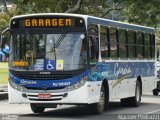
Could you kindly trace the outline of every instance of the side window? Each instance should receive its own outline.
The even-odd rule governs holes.
[[[89,36],[88,34],[89,38],[89,52],[90,60],[93,61],[98,61],[99,53],[99,44],[98,29],[98,25],[91,24],[89,27],[88,32]]]
[[[109,34],[110,38],[110,55],[112,59],[117,58],[118,54],[117,44],[118,44],[117,40],[118,42],[117,37],[117,29],[115,28],[111,28],[109,29],[110,33],[109,31],[110,35]]]
[[[100,29],[100,47],[102,60],[104,58],[108,58],[109,56],[109,43],[107,35],[109,30],[108,29],[107,27],[103,26],[101,26]]]
[[[128,50],[129,54],[128,55],[130,56],[127,56],[131,59],[135,59],[136,55],[136,50],[135,37],[135,32],[133,31],[128,31]]]
[[[142,35],[144,35],[140,32],[137,32],[136,36],[137,34],[136,38],[138,39],[136,40],[137,44],[136,42],[137,48],[137,58],[139,59],[143,59],[144,58],[143,47],[144,47],[143,42],[143,41],[142,37],[143,39]]]
[[[145,42],[145,58],[147,59],[151,59],[151,53],[150,40],[150,34],[146,33],[144,37],[145,41],[144,44]]]
[[[151,56],[153,60],[155,57],[155,35],[153,35],[155,34],[151,35],[151,50],[152,56]]]
[[[124,57],[125,59],[127,55],[126,48],[126,31],[124,30],[119,30],[118,34],[119,38],[119,57],[123,59]]]

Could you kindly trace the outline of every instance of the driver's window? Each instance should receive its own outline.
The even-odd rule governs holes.
[[[0,62],[3,61],[3,62],[8,61],[9,49],[10,45],[9,41],[10,43],[9,39],[10,41],[10,32],[7,30],[6,29],[4,33],[2,33],[1,38],[0,44],[1,42],[2,44],[0,48]]]
[[[98,29],[98,25],[93,25],[92,23],[89,27],[88,31],[89,35],[89,51],[90,63],[93,62],[97,62],[98,61],[99,53],[99,42]]]

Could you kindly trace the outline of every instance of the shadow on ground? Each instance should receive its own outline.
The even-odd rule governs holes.
[[[150,108],[154,106],[157,106],[157,110],[160,106],[159,104],[143,103],[138,107],[123,107],[120,102],[112,102],[111,101],[109,110],[106,109],[102,115],[95,115],[91,114],[90,110],[87,106],[81,105],[83,106],[74,106],[67,108],[51,110],[46,110],[44,113],[40,114],[30,114],[20,115],[20,117],[26,117],[33,118],[31,119],[37,118],[37,120],[38,120],[42,119],[47,118],[47,120],[56,118],[54,119],[58,120],[56,119],[80,119],[95,120],[99,119],[100,120],[104,119],[107,120],[117,120],[118,113],[119,114],[141,114],[147,112],[148,108]]]

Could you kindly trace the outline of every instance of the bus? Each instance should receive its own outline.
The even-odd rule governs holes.
[[[109,102],[115,100],[120,100],[123,105],[137,107],[141,101],[141,95],[153,90],[156,86],[155,53],[155,30],[154,28],[125,23],[86,15],[59,13],[41,13],[37,14],[22,15],[11,18],[9,28],[2,33],[1,47],[5,46],[5,44],[9,44],[10,51],[8,55],[9,57],[9,79],[8,83],[9,103],[29,103],[33,112],[36,113],[40,113],[44,112],[45,108],[55,108],[59,105],[87,105],[94,114],[100,114],[109,106]]]

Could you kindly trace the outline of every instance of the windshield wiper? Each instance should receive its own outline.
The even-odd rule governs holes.
[[[53,49],[55,60],[56,62],[56,45],[54,37],[53,38]]]
[[[55,61],[56,59],[56,55],[57,57],[56,52],[56,51],[61,44],[61,43],[64,39],[66,36],[66,34],[61,34],[58,39],[57,42],[55,41],[54,36],[52,40],[53,42],[53,46],[52,50],[47,52],[48,53],[53,52],[54,53]]]
[[[56,49],[58,49],[58,48],[61,44],[61,43],[65,37],[67,35],[65,34],[61,34],[56,43],[54,37],[53,38],[53,50],[55,58],[56,61]]]
[[[61,34],[56,43],[55,48],[58,48],[61,44],[61,43],[64,39],[66,36],[66,34]]]

